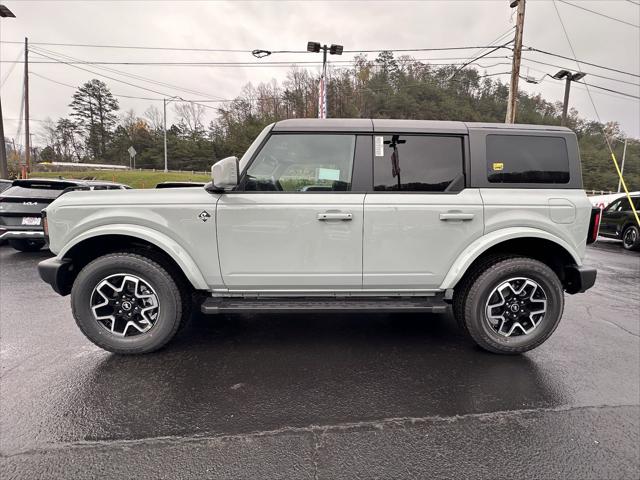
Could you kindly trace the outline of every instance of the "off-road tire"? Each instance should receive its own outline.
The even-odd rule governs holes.
[[[628,225],[623,232],[622,236],[623,242],[623,248],[626,250],[635,251],[640,250],[640,230],[637,225]]]
[[[467,278],[463,287],[462,297],[454,298],[454,307],[466,333],[482,348],[494,353],[507,354],[518,354],[534,349],[546,341],[556,329],[562,316],[564,305],[564,295],[562,283],[554,271],[540,261],[524,257],[513,256],[504,258],[493,259],[481,262]],[[547,297],[547,310],[539,325],[529,334],[509,337],[503,336],[493,329],[486,318],[485,307],[490,295],[495,288],[503,282],[513,277],[523,277],[532,279],[541,286]]]
[[[85,336],[96,345],[108,351],[119,354],[139,354],[153,352],[165,346],[175,335],[184,321],[183,309],[186,301],[183,294],[184,290],[169,272],[165,266],[147,256],[130,252],[118,252],[99,257],[88,264],[81,270],[74,282],[71,293],[72,312],[78,326]],[[110,275],[127,272],[145,280],[157,294],[160,308],[157,318],[152,328],[145,333],[129,337],[116,336],[103,327],[93,316],[90,305],[93,290],[99,282]]]
[[[44,247],[46,243],[44,240],[24,239],[11,239],[7,241],[11,247],[19,251],[24,252],[35,252],[40,250]]]
[[[489,255],[480,261],[469,270],[456,286],[454,290],[454,294],[452,302],[452,308],[455,320],[458,326],[464,333],[468,334],[467,328],[464,319],[464,308],[469,290],[478,277],[490,266],[505,259],[514,258],[518,258],[518,256],[511,254],[497,254]]]

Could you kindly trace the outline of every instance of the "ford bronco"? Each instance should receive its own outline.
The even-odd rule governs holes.
[[[61,295],[71,294],[72,311],[79,328],[95,344],[112,352],[128,354],[154,351],[165,345],[188,319],[194,304],[204,313],[320,311],[443,312],[451,304],[457,323],[478,345],[492,352],[510,354],[524,352],[542,344],[555,331],[564,310],[564,294],[583,292],[595,283],[596,271],[583,265],[586,244],[596,239],[600,209],[593,209],[582,187],[580,158],[575,133],[564,127],[382,119],[292,119],[266,126],[240,160],[231,156],[212,165],[212,181],[201,188],[71,192],[52,202],[42,214],[50,248],[57,256],[39,263],[40,276]]]

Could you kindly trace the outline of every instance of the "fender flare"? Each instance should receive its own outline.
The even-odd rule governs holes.
[[[470,265],[481,255],[490,248],[502,242],[519,238],[538,238],[548,240],[557,244],[569,253],[573,259],[576,265],[580,266],[582,262],[578,252],[570,244],[558,237],[543,230],[529,227],[512,227],[498,230],[485,235],[477,239],[462,252],[457,258],[445,277],[440,287],[443,291],[454,287],[466,272]]]
[[[149,242],[158,248],[163,251],[173,259],[182,271],[193,287],[199,290],[208,290],[209,288],[202,273],[193,259],[180,244],[166,235],[153,229],[137,225],[125,224],[111,224],[92,228],[74,237],[72,241],[66,244],[56,257],[63,259],[72,248],[89,239],[105,235],[119,235],[133,237]]]

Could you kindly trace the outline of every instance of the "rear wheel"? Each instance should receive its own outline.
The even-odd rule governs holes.
[[[173,338],[188,314],[184,308],[183,289],[163,265],[147,257],[132,252],[123,252],[110,254],[97,258],[82,269],[75,281],[71,293],[72,310],[77,324],[86,337],[100,347],[111,352],[123,354],[136,354],[152,352],[162,347]]]
[[[543,344],[555,330],[561,318],[564,307],[564,296],[562,284],[556,274],[546,265],[534,259],[518,257],[500,259],[489,263],[483,262],[469,275],[465,290],[457,294],[462,296],[453,300],[458,302],[457,314],[466,331],[479,346],[494,353],[513,354],[525,352]]]
[[[25,239],[9,239],[8,242],[10,246],[17,250],[24,252],[33,252],[38,251],[47,243],[43,240]]]
[[[623,243],[623,247],[627,250],[640,250],[640,232],[637,225],[629,225],[624,231],[622,237]]]

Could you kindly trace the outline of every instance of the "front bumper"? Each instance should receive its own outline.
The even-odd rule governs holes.
[[[21,239],[41,239],[45,240],[45,236],[43,230],[8,230],[4,228],[0,228],[0,240]]]
[[[71,278],[71,274],[73,267],[71,261],[67,259],[58,259],[57,256],[43,261],[38,264],[38,271],[41,278],[52,287],[55,292],[63,296],[70,294],[72,283]]]
[[[569,294],[582,293],[589,289],[595,284],[597,273],[597,269],[586,267],[579,267],[575,265],[565,267],[565,289]]]

